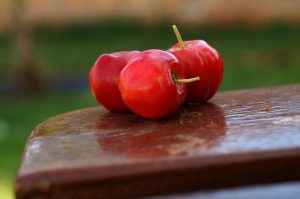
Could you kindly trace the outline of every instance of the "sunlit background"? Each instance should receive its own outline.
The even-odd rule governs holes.
[[[225,66],[225,73],[221,90],[229,90],[262,87],[295,83],[300,83],[300,0],[231,0],[78,0],[0,0],[0,199],[13,198],[13,183],[26,141],[32,129],[40,122],[52,116],[68,111],[97,105],[89,93],[87,77],[89,70],[100,53],[128,50],[167,49],[177,41],[171,29],[171,24],[177,24],[184,39],[188,40],[197,39],[205,40],[219,51],[223,58]]]

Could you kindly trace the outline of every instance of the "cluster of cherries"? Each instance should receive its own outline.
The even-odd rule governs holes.
[[[154,49],[143,51],[127,51],[104,54],[99,57],[92,68],[90,72],[89,80],[92,93],[96,100],[106,108],[113,112],[122,112],[130,110],[138,115],[148,119],[157,119],[165,117],[171,114],[185,102],[190,103],[201,103],[205,102],[214,96],[218,89],[221,83],[223,75],[223,62],[221,57],[218,52],[204,41],[202,40],[183,41],[175,25],[172,26],[179,42],[166,51]]]

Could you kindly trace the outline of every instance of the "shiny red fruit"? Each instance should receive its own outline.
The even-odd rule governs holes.
[[[184,72],[187,79],[188,78],[198,76],[200,77],[200,81],[192,82],[187,85],[187,102],[203,102],[207,101],[213,97],[217,91],[221,84],[223,77],[223,62],[221,57],[218,52],[203,40],[195,40],[191,41],[187,41],[183,42],[185,48],[183,49],[180,48],[179,44],[176,44],[167,51],[171,53],[179,60],[180,65],[184,68]]]
[[[124,52],[119,52],[108,54],[104,54],[99,57],[90,71],[89,80],[91,91],[98,102],[111,111],[116,112],[122,112],[128,110],[127,106],[124,103],[121,96],[118,85],[119,83],[119,75],[121,71],[131,58],[139,53],[139,51],[122,51]]]
[[[186,97],[186,86],[182,83],[176,83],[174,79],[180,79],[184,78],[184,74],[182,68],[179,66],[178,61],[173,55],[165,51],[159,50],[147,50],[134,57],[126,67],[122,71],[120,74],[119,86],[123,100],[129,109],[135,113],[145,118],[152,119],[158,119],[169,115],[181,106]]]

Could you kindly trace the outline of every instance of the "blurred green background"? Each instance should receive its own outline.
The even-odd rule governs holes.
[[[0,199],[12,198],[12,186],[26,141],[33,128],[42,121],[52,116],[68,111],[97,105],[89,93],[87,81],[88,72],[96,59],[101,53],[128,50],[142,50],[154,48],[167,49],[176,42],[170,23],[163,23],[147,25],[132,21],[121,21],[115,18],[114,20],[96,21],[92,23],[73,23],[62,26],[54,26],[48,25],[36,27],[34,32],[35,44],[35,58],[39,69],[44,78],[56,85],[63,81],[64,77],[73,79],[80,78],[79,83],[73,87],[69,85],[63,88],[59,87],[48,87],[47,91],[34,93],[20,92],[14,93],[13,78],[15,73],[14,68],[17,59],[15,51],[15,35],[9,32],[0,33],[0,81],[1,85],[0,96]],[[224,26],[211,25],[179,26],[183,39],[204,39],[219,51],[224,61],[225,72],[221,90],[230,90],[261,87],[296,83],[300,83],[300,26],[282,23],[272,23],[274,24],[255,27],[243,24]]]

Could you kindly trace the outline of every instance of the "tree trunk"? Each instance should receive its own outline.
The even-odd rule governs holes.
[[[35,40],[34,29],[33,24],[29,22],[24,11],[24,0],[15,0],[14,18],[15,20],[14,34],[15,38],[15,57],[16,69],[14,73],[17,82],[23,93],[32,94],[44,92],[46,87],[45,80],[44,76],[40,69],[38,68],[37,61],[35,54]]]

